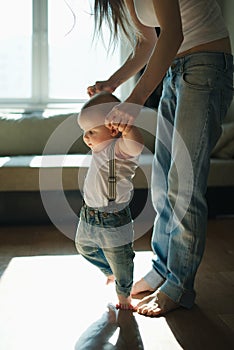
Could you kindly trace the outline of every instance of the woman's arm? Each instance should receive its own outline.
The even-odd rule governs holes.
[[[134,23],[137,28],[142,35],[137,44],[133,53],[131,53],[125,62],[120,69],[115,72],[109,79],[117,87],[139,72],[147,63],[154,49],[155,45],[157,41],[157,36],[155,28],[144,26],[139,20],[136,15],[135,8],[134,10],[133,0],[126,0],[126,3]]]
[[[131,0],[126,0],[127,6],[130,12],[132,19],[142,35],[138,42],[135,49],[133,53],[132,52],[124,63],[108,80],[104,81],[98,81],[92,86],[88,87],[87,91],[90,96],[102,91],[114,92],[116,88],[140,71],[147,63],[151,55],[155,45],[157,41],[157,36],[154,28],[148,27],[141,24],[136,15],[134,8],[133,1]]]
[[[153,0],[155,12],[160,26],[160,35],[149,59],[145,70],[132,92],[126,101],[127,102],[135,103],[143,105],[150,95],[160,83],[171,63],[175,57],[180,46],[183,40],[183,36],[181,18],[179,4],[179,0]],[[134,0],[127,0],[128,5]]]
[[[117,125],[121,125],[121,131],[124,133],[128,133],[131,129],[134,122],[139,113],[138,112],[140,108],[155,89],[161,81],[176,55],[183,40],[183,36],[181,18],[178,0],[153,0],[155,12],[160,26],[160,35],[149,59],[146,68],[129,97],[122,103],[114,107],[112,111],[107,116],[105,122],[107,126],[111,127]],[[133,4],[133,0],[127,0],[127,4]]]

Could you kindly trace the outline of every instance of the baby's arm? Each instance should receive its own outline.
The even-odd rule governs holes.
[[[123,135],[118,139],[117,143],[120,153],[123,154],[130,156],[135,156],[139,155],[142,151],[144,146],[144,143],[142,135],[140,131],[137,127],[133,125],[129,132]]]

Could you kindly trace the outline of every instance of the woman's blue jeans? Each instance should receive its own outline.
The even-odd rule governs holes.
[[[175,59],[164,78],[162,95],[158,111],[155,153],[152,172],[152,199],[156,214],[152,240],[152,247],[155,254],[153,261],[153,268],[145,277],[146,281],[155,289],[161,284],[160,290],[182,306],[189,308],[194,304],[195,297],[194,282],[196,273],[204,252],[206,235],[207,211],[207,206],[205,197],[211,152],[221,134],[221,125],[233,97],[233,57],[229,54],[210,52],[201,52]]]

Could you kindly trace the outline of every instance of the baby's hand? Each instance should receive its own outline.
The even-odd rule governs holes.
[[[124,102],[115,106],[106,117],[105,122],[106,127],[118,129],[122,134],[124,136],[130,131],[134,123],[136,118],[140,112],[141,106],[129,103]]]

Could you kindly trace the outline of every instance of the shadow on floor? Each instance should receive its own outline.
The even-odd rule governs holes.
[[[210,349],[214,350],[223,349],[234,349],[234,339],[231,339],[230,334],[227,334],[226,328],[218,318],[216,323],[213,318],[209,318],[209,314],[205,314],[196,304],[191,310],[181,309],[183,308],[174,311],[165,316],[166,321],[178,343],[179,343],[182,349],[196,350],[201,349]]]
[[[125,350],[129,349],[133,350],[140,350],[144,349],[143,343],[141,337],[138,326],[132,311],[130,310],[117,310],[112,304],[108,304],[108,309],[98,320],[91,324],[89,328],[81,335],[75,346],[75,350]],[[119,333],[116,342],[111,342],[111,338],[115,333],[119,329]]]

